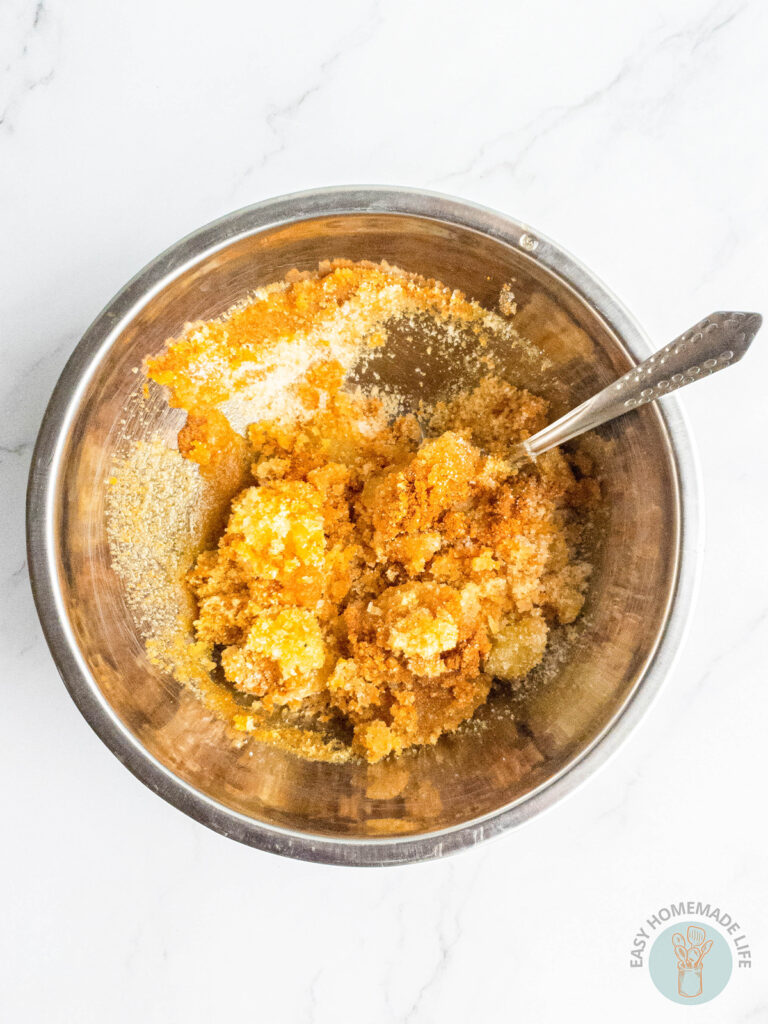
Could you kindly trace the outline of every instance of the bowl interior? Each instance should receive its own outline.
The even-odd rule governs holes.
[[[315,763],[254,741],[236,748],[223,725],[193,695],[150,663],[110,559],[105,527],[105,486],[115,457],[135,438],[174,437],[181,421],[157,393],[147,403],[138,395],[135,369],[189,321],[217,316],[255,287],[280,278],[291,268],[310,269],[326,258],[381,259],[439,279],[493,308],[503,283],[510,283],[518,305],[516,328],[550,358],[549,370],[500,345],[494,354],[508,377],[549,395],[556,412],[563,411],[627,369],[631,363],[619,340],[580,294],[517,247],[464,227],[411,215],[366,213],[319,217],[258,231],[201,255],[125,315],[79,391],[53,486],[58,580],[64,607],[82,656],[104,700],[148,752],[175,775],[217,803],[264,824],[318,836],[373,839],[412,836],[457,826],[519,801],[563,772],[591,745],[623,707],[638,684],[662,632],[675,582],[679,516],[674,460],[662,418],[649,407],[601,429],[600,463],[607,494],[607,523],[586,612],[565,658],[552,655],[539,683],[515,698],[500,696],[479,713],[479,722],[427,748],[375,765]],[[439,397],[455,383],[457,370],[444,352],[428,354],[410,339],[402,339],[386,366],[391,382],[406,392],[421,381],[421,393]]]

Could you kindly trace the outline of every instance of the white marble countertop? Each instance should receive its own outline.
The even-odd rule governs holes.
[[[93,0],[5,0],[0,7],[0,321],[2,417],[0,421],[0,619],[3,653],[0,765],[2,776],[0,1019],[16,1022],[192,1022],[238,1018],[270,1022],[588,1021],[671,1021],[686,1013],[654,990],[646,971],[629,968],[631,940],[641,921],[672,900],[696,899],[729,908],[748,932],[756,967],[737,971],[722,996],[695,1011],[700,1022],[768,1020],[768,827],[765,813],[768,605],[764,538],[767,333],[742,365],[682,396],[700,453],[707,533],[700,597],[683,657],[645,721],[607,767],[555,809],[511,835],[443,862],[361,872],[288,861],[237,845],[194,823],[139,784],[92,734],[60,683],[37,622],[26,573],[22,508],[30,451],[48,395],[70,351],[94,315],[135,271],[180,235],[231,209],[290,190],[334,183],[369,182],[424,186],[478,200],[529,222],[577,254],[617,292],[660,344],[714,308],[768,310],[767,5],[758,0],[480,2],[296,2],[283,8],[238,0],[104,3]]]

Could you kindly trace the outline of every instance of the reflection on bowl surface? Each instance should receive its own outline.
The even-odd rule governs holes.
[[[192,321],[215,318],[255,288],[280,279],[291,269],[312,270],[325,258],[381,260],[444,282],[492,309],[504,284],[511,283],[518,309],[514,327],[546,355],[551,368],[538,374],[500,341],[493,352],[501,375],[547,396],[557,415],[608,383],[646,353],[642,335],[624,310],[584,269],[543,238],[531,254],[519,241],[529,228],[469,204],[403,189],[338,189],[287,197],[230,215],[178,244],[128,285],[91,327],[63,374],[41,430],[30,483],[28,526],[31,569],[38,609],[59,669],[82,711],[105,741],[138,776],[171,802],[218,830],[256,846],[293,856],[343,863],[391,863],[440,855],[516,824],[551,803],[600,763],[639,718],[658,686],[679,640],[692,585],[695,498],[686,434],[669,405],[666,420],[652,407],[601,428],[601,467],[607,513],[603,543],[576,641],[546,666],[546,685],[531,686],[513,698],[503,690],[478,712],[477,722],[429,746],[375,764],[311,762],[261,742],[235,746],[222,722],[187,689],[150,662],[110,558],[105,510],[109,473],[116,459],[136,439],[174,439],[183,418],[158,390],[146,402],[137,391],[135,369]],[[422,398],[415,382],[427,380],[432,397],[439,397],[455,382],[456,366],[433,360],[411,335],[392,358],[376,366],[400,392]]]

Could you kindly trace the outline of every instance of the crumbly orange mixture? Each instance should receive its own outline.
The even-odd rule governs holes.
[[[413,414],[388,419],[380,399],[344,392],[345,348],[328,340],[340,307],[350,324],[336,336],[359,343],[403,298],[436,315],[476,315],[462,295],[387,268],[337,263],[318,276],[301,275],[219,322],[200,326],[148,366],[150,377],[171,387],[172,400],[190,414],[179,447],[205,470],[225,464],[230,475],[250,460],[250,478],[232,501],[226,526],[216,548],[201,553],[187,580],[197,601],[196,638],[219,663],[226,681],[266,712],[285,707],[347,726],[353,751],[372,762],[416,744],[430,744],[471,717],[487,696],[493,679],[518,681],[542,660],[551,626],[574,621],[582,607],[590,567],[580,556],[581,529],[600,492],[583,462],[577,470],[561,451],[550,452],[534,466],[513,468],[504,458],[513,444],[547,424],[546,401],[493,377],[431,412],[425,438]],[[293,385],[293,409],[251,424],[246,439],[238,436],[221,412],[244,365],[250,375],[266,372],[271,352],[292,339],[310,355]],[[349,313],[350,297],[359,301],[357,322]],[[214,365],[224,371],[217,378],[201,368]]]
[[[249,300],[220,319],[194,324],[160,356],[147,362],[148,377],[170,389],[171,404],[186,409],[189,421],[179,437],[180,451],[204,468],[219,465],[224,454],[231,465],[244,448],[242,438],[233,430],[227,408],[237,396],[259,389],[280,399],[301,390],[302,381],[319,363],[337,361],[346,369],[357,359],[362,342],[372,348],[385,342],[381,329],[388,318],[408,312],[426,312],[439,319],[456,318],[470,324],[481,319],[485,311],[439,282],[428,280],[387,265],[339,260],[321,264],[318,274],[291,272],[285,280],[258,290]],[[265,411],[274,415],[276,410],[264,402]]]

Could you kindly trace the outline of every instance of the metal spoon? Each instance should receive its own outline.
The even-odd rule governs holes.
[[[510,458],[513,462],[526,457],[533,460],[545,452],[585,432],[735,363],[743,357],[762,323],[762,316],[756,313],[720,311],[711,314],[588,400],[515,447]]]

